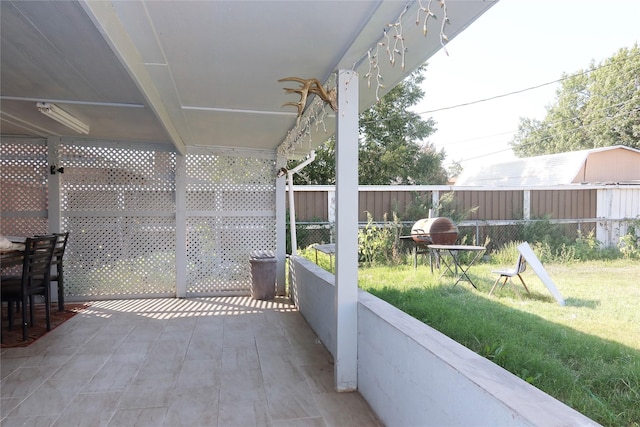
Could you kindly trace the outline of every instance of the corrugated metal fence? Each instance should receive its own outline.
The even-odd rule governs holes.
[[[433,216],[448,216],[454,218],[463,234],[480,241],[489,236],[494,243],[507,241],[525,224],[543,220],[553,224],[562,224],[565,234],[575,237],[579,229],[584,235],[594,230],[597,239],[605,246],[617,245],[619,236],[626,234],[628,222],[640,218],[640,185],[571,185],[565,186],[519,188],[507,187],[404,186],[360,186],[358,203],[354,203],[353,208],[358,210],[359,220],[363,225],[370,219],[378,223],[393,221],[394,213],[404,226],[404,232],[409,233],[412,223],[427,216],[430,208]],[[324,243],[332,241],[332,224],[335,218],[335,189],[331,186],[295,186],[294,196],[299,247],[305,247],[313,243]]]

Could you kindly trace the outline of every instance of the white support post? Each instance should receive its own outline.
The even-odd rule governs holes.
[[[187,188],[186,177],[186,159],[184,155],[176,154],[176,296],[179,298],[185,298],[187,293],[187,259],[186,213],[186,192]]]
[[[61,139],[60,137],[47,137],[48,163],[49,167],[47,168],[48,180],[48,222],[47,229],[49,234],[67,231],[70,231],[61,229],[62,221],[61,206],[61,202],[60,198],[61,194],[60,172],[56,170],[62,166],[59,162],[58,150]],[[58,283],[52,282],[50,285],[50,290],[52,301],[58,302]],[[48,169],[54,165],[55,174],[51,175]],[[55,274],[56,267],[52,265],[52,274]]]
[[[48,160],[48,165],[53,166],[55,165],[56,173],[48,176],[48,193],[49,197],[48,202],[48,233],[56,233],[66,231],[60,229],[61,225],[60,177],[60,172],[56,172],[60,166],[58,156],[58,148],[62,139],[58,137],[51,137],[47,138]]]
[[[430,218],[432,214],[434,218],[439,216],[439,214],[440,194],[438,190],[433,190],[432,193],[432,209],[430,209]]]
[[[337,391],[352,391],[357,389],[357,331],[358,275],[358,126],[358,76],[354,71],[340,70],[337,77],[338,106],[336,130],[336,274],[335,278],[336,348],[334,371],[335,386]]]
[[[286,191],[286,178],[282,176],[276,179],[276,198],[275,202],[276,220],[276,258],[277,262],[276,283],[276,295],[285,295],[286,261],[286,199],[285,195]]]
[[[327,195],[328,217],[328,222],[331,223],[335,223],[336,214],[335,207],[336,200],[335,193],[335,189],[331,189],[327,190]]]
[[[530,220],[531,218],[531,191],[529,190],[524,190],[523,193],[523,219],[526,220]]]
[[[291,256],[297,256],[297,235],[296,230],[295,211],[294,190],[293,177],[294,173],[292,171],[288,171],[287,176],[288,187],[289,203],[290,232],[291,246]]]

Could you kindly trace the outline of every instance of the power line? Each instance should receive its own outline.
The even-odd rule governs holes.
[[[421,115],[458,108],[489,101],[510,96],[537,89],[566,80],[585,75],[597,70],[607,67],[619,64],[619,61],[611,61],[607,63],[603,61],[599,65],[589,69],[548,82],[518,90],[477,100],[427,111],[415,113],[414,114]],[[450,143],[440,144],[431,143],[436,147],[445,148],[450,145],[503,135],[512,134],[519,130],[513,130],[487,136],[483,136],[460,141],[455,141]],[[458,162],[463,162],[480,158],[512,150],[512,148],[508,148],[483,155],[461,160]],[[579,119],[579,117],[572,117],[555,122],[546,123],[547,126],[553,126],[568,121]],[[603,108],[605,110],[622,106],[634,99],[630,99],[616,105]],[[390,118],[383,118],[366,122],[364,123],[383,122],[390,120]],[[639,54],[630,53],[624,60],[629,60]],[[549,138],[544,138],[537,141],[533,141],[524,146],[528,146],[545,140]],[[603,122],[596,122],[588,125],[595,125]],[[615,115],[604,120],[606,120],[619,116]],[[583,125],[575,129],[580,129],[586,127]]]
[[[501,98],[518,94],[532,90],[538,89],[542,87],[557,83],[570,78],[570,77],[565,77],[560,79],[519,90],[503,94],[468,102],[426,111],[417,113],[420,115],[443,111],[472,105],[493,100]],[[572,77],[587,73],[586,72],[572,76]]]
[[[435,147],[445,148],[449,146],[483,139],[491,138],[504,135],[513,134],[519,130],[517,129],[509,131],[506,131],[490,135],[483,136],[450,142],[440,143],[432,143]],[[581,118],[578,116],[572,116],[574,117],[567,118],[553,122],[543,123],[545,126],[550,127],[575,120]],[[632,98],[614,105],[603,107],[594,111],[604,111],[620,107],[621,107],[635,100]],[[620,115],[615,115],[609,118],[617,117]]]
[[[603,123],[611,119],[619,117],[627,114],[625,111],[610,117],[603,118],[601,121],[581,125],[574,130],[583,129],[595,125]],[[481,155],[465,159],[459,160],[458,163],[465,162],[505,152],[512,150],[511,148],[504,149]],[[526,144],[522,145],[522,147],[526,147],[530,146],[549,140],[555,136],[551,135],[530,142]],[[629,100],[604,109],[608,109],[618,107],[624,105],[632,100]],[[576,119],[579,117],[573,117],[554,123],[557,124]]]
[[[559,79],[518,90],[473,101],[440,108],[417,113],[419,115],[427,114],[463,107],[468,106],[501,98],[514,95],[533,90],[580,76],[585,75],[594,71],[613,65],[618,63],[613,61],[608,63],[603,63],[591,69],[586,70],[570,75],[565,76]],[[630,54],[625,60],[635,56],[635,54]]]

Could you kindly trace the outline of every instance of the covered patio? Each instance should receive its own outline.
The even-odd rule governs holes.
[[[271,301],[257,301],[247,297],[203,297],[184,299],[152,299],[118,300],[96,302],[29,347],[2,350],[2,385],[0,405],[2,425],[119,426],[379,426],[376,416],[359,393],[336,393],[333,384],[333,359],[288,298],[279,297]]]
[[[70,231],[65,260],[65,300],[93,302],[91,307],[28,348],[2,351],[2,425],[27,421],[45,425],[74,423],[100,412],[100,425],[361,425],[464,425],[481,419],[492,425],[586,425],[589,420],[413,319],[358,290],[357,229],[358,116],[496,3],[488,0],[392,1],[0,1],[2,166],[2,235],[15,236]],[[286,160],[301,160],[333,134],[336,138],[336,275],[318,270],[293,254],[286,272]],[[250,259],[255,252],[272,254],[277,261],[277,300],[261,303],[247,299],[251,286]]]

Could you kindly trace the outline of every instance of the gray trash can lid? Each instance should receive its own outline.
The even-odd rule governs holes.
[[[275,254],[274,251],[255,250],[250,253],[251,260],[252,259],[262,259],[275,258]]]

